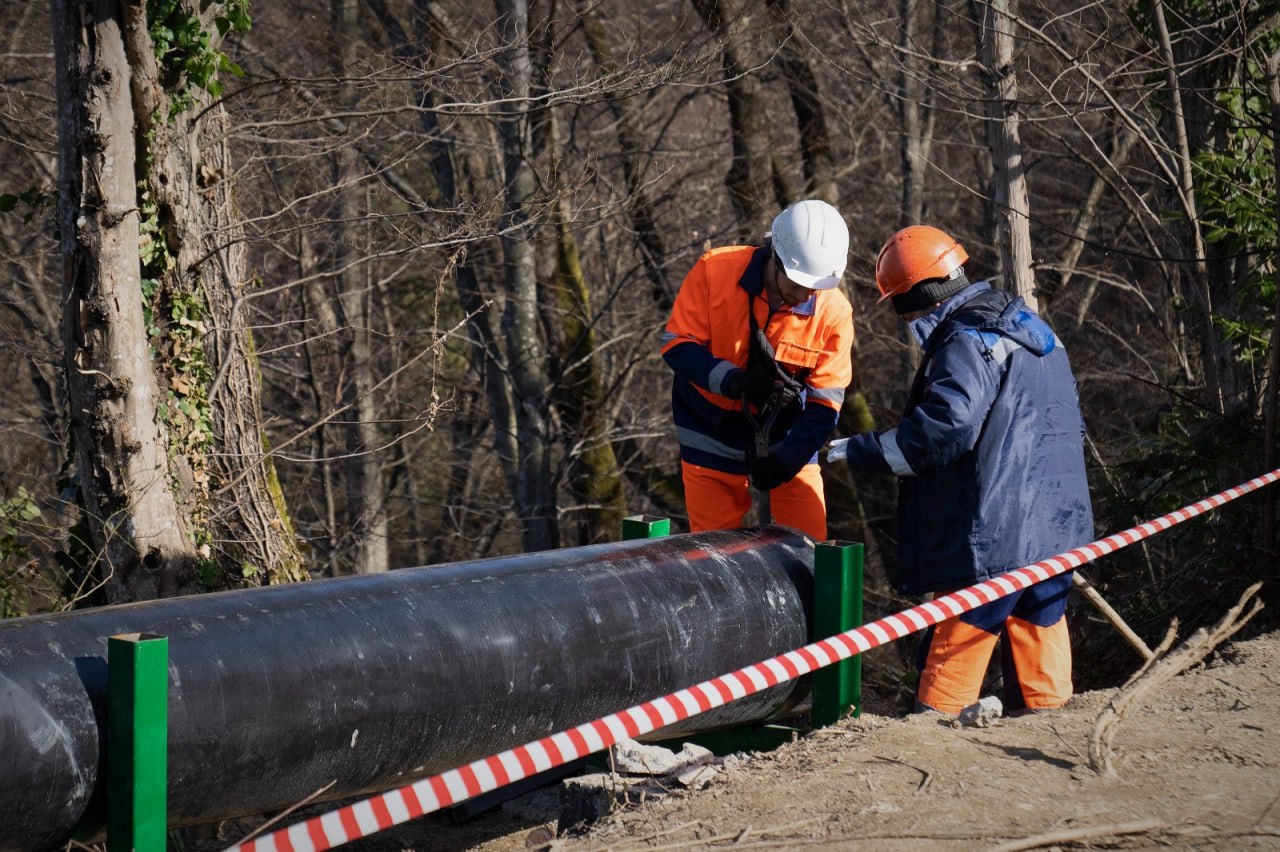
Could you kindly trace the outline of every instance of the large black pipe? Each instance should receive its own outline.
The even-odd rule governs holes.
[[[142,632],[167,636],[169,644],[169,825],[178,826],[285,808],[331,783],[327,800],[386,789],[579,724],[805,644],[809,640],[813,554],[811,540],[783,527],[762,527],[593,546],[284,586],[212,594],[0,621],[0,850],[45,849],[65,842],[79,821],[96,824],[104,793],[106,639],[113,635]],[[689,731],[768,719],[795,707],[807,685],[784,684],[684,723]]]

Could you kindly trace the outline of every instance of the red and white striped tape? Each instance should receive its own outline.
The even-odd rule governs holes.
[[[914,607],[699,684],[393,790],[229,847],[227,852],[319,852],[384,830],[604,749],[624,738],[633,738],[878,647],[1095,560],[1280,480],[1279,469],[1143,524]]]

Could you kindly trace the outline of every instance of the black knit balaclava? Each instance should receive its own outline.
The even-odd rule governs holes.
[[[902,315],[932,307],[964,289],[970,283],[962,267],[958,267],[948,277],[927,279],[916,284],[908,292],[891,296],[891,302],[897,314]]]

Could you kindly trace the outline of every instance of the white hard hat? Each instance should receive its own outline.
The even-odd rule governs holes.
[[[839,282],[846,268],[849,245],[849,233],[846,223],[833,206],[821,200],[811,199],[795,203],[778,214],[772,222],[772,249],[782,263],[786,276],[793,282],[809,289],[822,290],[834,288]]]

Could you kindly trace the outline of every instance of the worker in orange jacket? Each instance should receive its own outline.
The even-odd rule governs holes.
[[[797,528],[820,542],[827,538],[824,490],[817,455],[835,426],[852,374],[851,351],[854,340],[852,307],[838,286],[848,260],[849,232],[837,209],[820,200],[805,200],[778,213],[762,246],[729,246],[706,251],[684,279],[662,338],[662,355],[673,371],[672,408],[680,447],[687,508],[691,531],[739,528],[752,505],[749,485],[769,493],[773,521]]]

